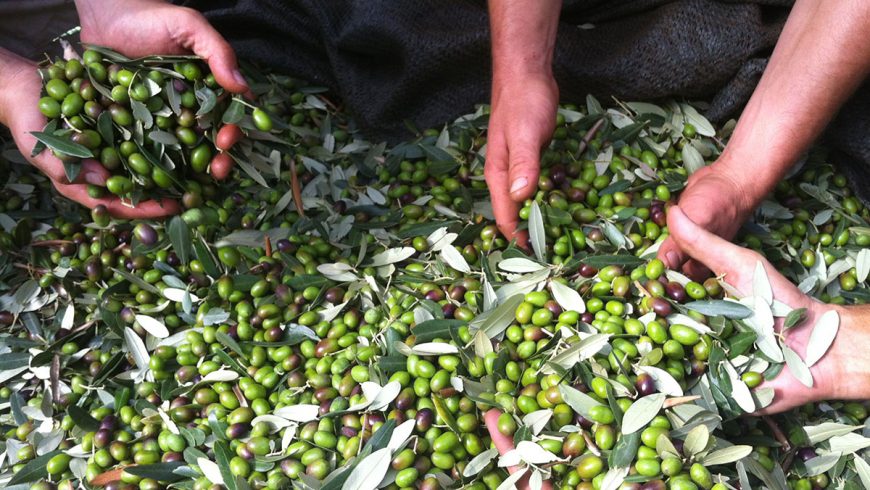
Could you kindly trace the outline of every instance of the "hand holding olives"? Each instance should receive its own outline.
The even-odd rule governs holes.
[[[195,54],[205,59],[219,84],[230,92],[243,93],[249,90],[247,83],[238,68],[235,53],[227,42],[208,22],[200,13],[192,9],[175,6],[168,2],[141,0],[125,0],[112,2],[84,1],[77,2],[82,27],[81,42],[103,46],[118,50],[130,57],[150,56],[156,54]]]
[[[556,120],[556,107],[558,100],[558,89],[552,76],[536,75],[527,80],[512,78],[502,84],[497,76],[494,80],[492,111],[488,128],[488,139],[485,169],[486,182],[490,190],[494,216],[501,232],[507,239],[518,238],[522,244],[526,239],[525,232],[515,235],[518,222],[517,213],[523,201],[533,196],[538,186],[541,149],[551,140]]]

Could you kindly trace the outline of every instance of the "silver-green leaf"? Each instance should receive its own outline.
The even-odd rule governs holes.
[[[623,434],[630,434],[639,430],[648,424],[660,411],[664,403],[666,396],[664,393],[655,393],[636,400],[626,411],[623,417],[622,428]]]
[[[817,363],[825,354],[833,343],[838,332],[840,320],[836,310],[829,310],[821,316],[813,328],[807,347],[805,363],[807,367],[811,367]]]

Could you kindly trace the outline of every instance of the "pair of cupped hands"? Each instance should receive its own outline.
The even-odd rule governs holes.
[[[110,2],[77,2],[81,27],[81,39],[83,43],[108,47],[132,58],[156,54],[195,54],[206,60],[218,83],[232,93],[245,93],[249,91],[248,84],[238,69],[235,53],[226,41],[199,12],[159,0],[117,0]],[[86,190],[88,185],[104,186],[111,174],[95,160],[84,160],[80,174],[73,183],[67,179],[62,162],[49,151],[43,151],[34,157],[30,155],[37,141],[30,132],[42,130],[47,121],[38,109],[38,102],[41,96],[42,83],[34,63],[10,53],[2,53],[5,60],[2,89],[0,89],[0,122],[9,128],[19,151],[35,166],[48,176],[59,193],[90,208],[103,204],[113,216],[126,219],[145,218],[157,218],[177,214],[181,208],[175,200],[167,199],[142,201],[133,208],[117,197],[91,198]]]

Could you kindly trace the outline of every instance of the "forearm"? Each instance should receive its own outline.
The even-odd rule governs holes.
[[[493,66],[493,75],[495,84],[502,79],[521,76],[525,73],[542,74],[551,74],[554,48],[561,4],[561,0],[489,0],[489,8],[492,44]]]
[[[730,167],[734,176],[743,179],[755,205],[776,185],[799,157],[819,135],[839,108],[867,75],[870,64],[870,43],[865,35],[870,26],[870,3],[859,0],[832,2],[818,2],[814,0],[798,0],[787,21],[767,68],[743,113],[722,158],[723,165]]]

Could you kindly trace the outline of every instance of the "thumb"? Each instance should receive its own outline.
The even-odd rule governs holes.
[[[244,93],[250,90],[248,84],[238,68],[235,52],[229,44],[217,30],[202,16],[198,14],[196,23],[191,51],[206,60],[217,82],[228,91],[235,93]]]
[[[523,143],[522,145],[509,149],[509,170],[510,192],[511,198],[517,202],[521,202],[532,197],[536,191],[540,170],[540,148],[533,144]]]
[[[692,258],[710,268],[714,273],[718,275],[726,271],[732,262],[735,255],[742,251],[739,247],[704,229],[688,218],[679,206],[672,206],[668,211],[667,221],[670,235],[681,249]]]

